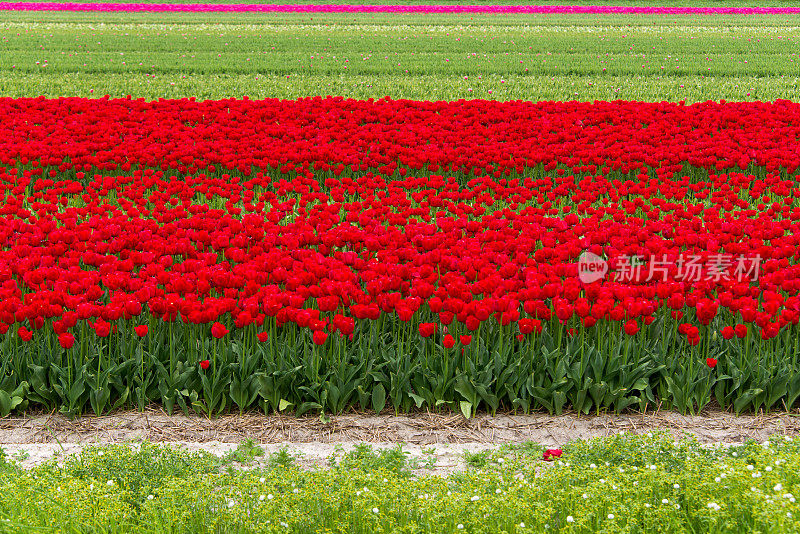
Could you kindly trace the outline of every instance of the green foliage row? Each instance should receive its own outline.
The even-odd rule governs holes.
[[[481,467],[445,476],[422,475],[395,453],[379,454],[364,445],[327,470],[301,471],[290,461],[271,462],[269,467],[249,470],[220,469],[219,461],[207,453],[191,453],[145,443],[88,448],[58,464],[56,460],[25,471],[6,458],[0,464],[0,530],[7,532],[54,531],[67,533],[260,532],[482,532],[491,533],[554,532],[705,533],[740,532],[791,533],[800,529],[800,510],[795,497],[800,491],[800,441],[777,437],[762,444],[751,442],[727,448],[707,448],[692,440],[676,442],[663,434],[651,436],[619,436],[566,445],[560,460],[548,465],[541,461],[543,448],[534,444],[501,448],[487,455]]]
[[[562,326],[556,318],[544,323],[542,332],[519,336],[518,328],[487,321],[473,333],[455,321],[448,328],[456,340],[469,336],[450,349],[443,346],[441,332],[427,339],[420,336],[417,325],[435,319],[431,312],[418,312],[409,323],[384,314],[377,321],[357,320],[352,341],[332,334],[321,346],[313,343],[311,331],[290,323],[278,329],[271,317],[260,327],[253,325],[233,330],[220,340],[211,336],[209,326],[167,322],[150,317],[147,337],[139,338],[132,329],[145,318],[117,321],[118,331],[102,339],[84,324],[73,347],[64,350],[47,326],[26,343],[10,333],[0,343],[0,416],[36,406],[74,416],[90,411],[99,414],[122,407],[144,408],[151,403],[161,403],[169,414],[176,410],[213,415],[228,411],[261,410],[265,412],[340,413],[352,409],[403,412],[417,410],[456,411],[469,418],[478,410],[528,412],[542,410],[558,414],[568,407],[580,413],[671,408],[685,413],[699,411],[713,401],[736,412],[793,408],[800,399],[800,333],[797,326],[786,326],[780,336],[765,341],[750,332],[745,339],[725,339],[716,332],[733,320],[721,314],[703,332],[700,346],[692,346],[676,331],[678,322],[662,311],[652,325],[632,336],[622,332],[618,322],[601,321],[591,329],[580,328],[577,318]],[[258,341],[257,332],[268,333],[268,341]]]

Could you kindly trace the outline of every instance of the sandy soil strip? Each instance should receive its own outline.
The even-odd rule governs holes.
[[[292,415],[228,415],[211,419],[200,416],[167,415],[156,408],[142,412],[128,411],[99,417],[91,416],[70,420],[57,413],[0,419],[0,444],[61,443],[109,443],[139,440],[158,442],[205,442],[238,443],[247,437],[263,444],[298,443],[405,443],[412,445],[475,443],[491,444],[530,441],[553,447],[575,440],[610,435],[623,431],[635,433],[666,429],[678,437],[687,432],[694,434],[704,443],[738,443],[750,438],[761,442],[774,434],[797,436],[800,432],[800,412],[737,416],[723,411],[709,411],[697,416],[685,416],[672,412],[641,414],[582,416],[571,414],[552,416],[546,414],[482,416],[467,420],[456,414],[417,414],[406,416],[349,414],[331,417],[327,422],[316,416],[298,418]]]

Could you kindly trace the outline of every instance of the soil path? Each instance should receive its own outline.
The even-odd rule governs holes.
[[[416,414],[407,416],[350,414],[331,417],[325,422],[317,416],[297,418],[293,416],[248,414],[223,416],[210,419],[199,416],[168,415],[155,408],[142,413],[129,411],[98,417],[88,415],[72,421],[58,414],[50,414],[0,419],[0,444],[65,443],[109,443],[136,440],[159,442],[205,442],[238,443],[247,437],[263,444],[296,443],[403,443],[416,445],[481,443],[490,444],[530,441],[553,447],[578,439],[607,436],[622,431],[633,433],[666,430],[678,437],[687,432],[695,435],[702,443],[739,443],[751,438],[762,442],[773,434],[796,436],[800,431],[800,413],[782,413],[738,416],[722,411],[709,411],[697,416],[685,416],[672,412],[641,414],[582,416],[571,414],[551,416],[545,414],[480,416],[467,420],[460,415]]]

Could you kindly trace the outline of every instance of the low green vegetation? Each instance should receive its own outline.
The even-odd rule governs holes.
[[[800,492],[800,441],[778,436],[763,444],[752,442],[727,448],[702,446],[691,440],[676,442],[664,435],[619,436],[565,445],[561,459],[551,463],[540,461],[543,448],[534,444],[501,448],[486,456],[485,463],[448,476],[422,475],[412,469],[400,448],[380,452],[363,445],[347,455],[335,467],[305,472],[291,463],[246,470],[223,469],[218,459],[206,453],[182,451],[146,443],[89,448],[59,465],[53,461],[25,471],[6,456],[0,465],[0,529],[4,532],[271,532],[662,532],[798,532],[800,512],[795,496]]]
[[[31,13],[5,12],[0,31],[4,59],[0,67],[0,96],[139,96],[146,99],[189,97],[212,99],[248,96],[252,98],[295,98],[314,95],[338,95],[363,99],[384,97],[435,100],[479,99],[518,100],[668,100],[675,101],[796,99],[800,93],[800,57],[797,46],[800,31],[800,16],[527,15],[262,14],[104,13]]]

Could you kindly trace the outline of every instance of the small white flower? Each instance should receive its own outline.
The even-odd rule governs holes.
[[[234,500],[230,499],[227,504],[229,508],[232,508],[236,504]]]
[[[525,528],[525,523],[523,522],[521,522],[519,526],[521,528]]]
[[[747,465],[747,469],[750,471],[752,471],[754,468],[754,466],[752,465]]]
[[[673,483],[673,488],[676,489],[680,489],[680,485],[676,483],[674,485]]]
[[[787,512],[787,516],[788,518],[792,518],[793,517],[791,512]]]
[[[375,506],[372,510],[372,512],[376,514],[379,513],[379,509],[376,507]]]
[[[265,497],[266,496],[262,494],[262,495],[259,496],[259,501],[264,501]]]
[[[772,466],[766,466],[765,469],[765,471],[770,472],[773,470]]]
[[[608,519],[613,520],[614,518],[614,514],[608,514]]]
[[[647,508],[650,508],[651,507],[650,503],[646,503],[643,505]]]
[[[495,492],[497,494],[501,494],[502,492],[503,491],[499,488],[497,488]]]
[[[570,523],[574,522],[574,518],[571,516],[567,516],[566,520],[569,524]]]
[[[761,477],[761,474],[756,472],[756,473],[751,474],[752,478],[757,478]]]
[[[259,479],[260,483],[264,483],[265,481],[265,477],[262,477]]]
[[[675,506],[675,509],[680,509],[680,505],[678,504],[673,505]]]
[[[268,500],[272,500],[274,498],[272,494],[268,494],[267,497]]]
[[[148,495],[147,498],[149,500],[153,500],[153,498],[154,498],[152,494],[150,495]]]
[[[293,492],[295,494],[299,493],[299,491],[296,487],[295,489],[294,487]]]
[[[470,500],[474,502],[479,500],[480,498],[479,496],[475,495],[473,496],[472,496]]]
[[[651,465],[650,468],[652,470],[656,470],[657,466],[656,468],[656,465]]]
[[[114,481],[112,480],[108,480],[107,483],[108,486],[112,486],[114,485]]]
[[[583,499],[588,499],[589,497],[590,496],[586,493],[585,493],[582,495]]]
[[[499,458],[498,457],[497,462],[502,464],[505,461],[504,458]]]
[[[666,499],[662,499],[662,504],[668,504],[669,502],[669,500],[665,498]]]
[[[287,528],[289,527],[288,523],[282,521],[281,520],[280,525],[283,527]]]
[[[457,525],[457,529],[459,529],[459,530],[464,528],[463,524],[458,523],[460,524]]]
[[[595,468],[597,467],[596,464],[592,463],[591,463],[589,467],[594,469]]]
[[[711,509],[717,511],[720,509],[720,506],[717,504],[713,502],[709,502],[707,506]]]
[[[719,477],[715,477],[714,481],[718,483],[721,482],[721,478]]]

